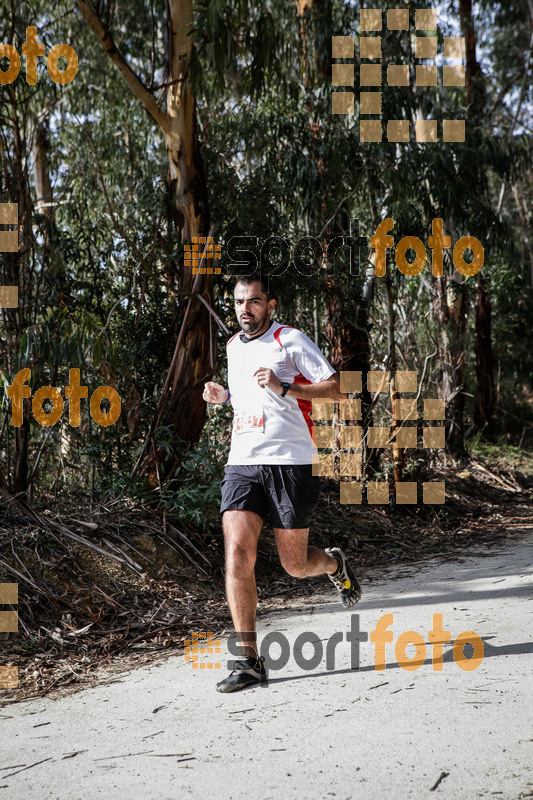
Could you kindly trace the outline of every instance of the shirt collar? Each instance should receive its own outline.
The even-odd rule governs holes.
[[[260,336],[250,338],[246,337],[245,333],[241,332],[239,335],[240,340],[246,344],[258,340],[262,339],[270,330],[274,323],[272,319],[267,330],[263,332]]]

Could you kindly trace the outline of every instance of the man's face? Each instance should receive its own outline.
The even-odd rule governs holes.
[[[235,310],[237,319],[242,330],[247,336],[252,337],[263,333],[268,327],[270,323],[270,317],[274,309],[276,302],[274,299],[268,301],[266,296],[262,290],[260,282],[255,282],[249,285],[237,283],[235,289]]]

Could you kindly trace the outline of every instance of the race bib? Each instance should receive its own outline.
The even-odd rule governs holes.
[[[259,433],[264,433],[264,416],[262,408],[260,413],[252,411],[245,411],[235,416],[234,419],[233,425],[235,433],[239,435],[241,434],[254,432]]]

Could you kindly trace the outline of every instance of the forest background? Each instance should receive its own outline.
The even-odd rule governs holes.
[[[0,87],[0,203],[18,203],[19,250],[1,255],[0,285],[19,287],[19,307],[0,310],[0,378],[3,387],[0,444],[1,537],[0,580],[19,582],[21,634],[8,636],[7,663],[32,663],[33,689],[48,685],[67,646],[83,640],[80,664],[105,639],[105,655],[138,646],[168,647],[202,615],[193,601],[199,591],[211,625],[226,621],[221,583],[213,596],[201,584],[222,573],[219,485],[229,445],[232,413],[228,405],[207,409],[201,394],[207,379],[226,383],[225,342],[237,328],[232,301],[234,274],[226,246],[233,236],[255,237],[277,294],[276,319],[306,331],[338,370],[362,371],[363,480],[391,482],[390,505],[339,509],[339,474],[326,481],[320,534],[344,527],[347,538],[356,530],[362,563],[372,564],[449,547],[457,533],[474,537],[475,520],[511,500],[517,507],[529,493],[533,418],[532,400],[533,244],[531,239],[533,2],[417,2],[417,8],[437,8],[439,55],[444,36],[465,36],[466,87],[415,87],[414,8],[400,1],[380,3],[382,9],[411,8],[411,31],[382,31],[382,65],[409,64],[411,87],[383,87],[383,121],[438,119],[439,142],[363,142],[359,138],[358,91],[354,115],[332,115],[331,36],[354,36],[357,76],[360,4],[330,0],[282,2],[154,0],[2,1],[0,40],[20,50],[30,24],[47,49],[62,41],[75,48],[80,63],[74,80],[63,86],[50,80],[40,57],[36,85],[26,83],[24,58],[19,78]],[[431,259],[419,276],[405,277],[395,267],[391,250],[386,276],[376,279],[372,257],[352,272],[342,250],[334,269],[297,270],[285,245],[312,235],[322,245],[349,233],[354,218],[366,243],[384,218],[393,217],[395,243],[408,234],[427,242],[433,218],[442,218],[453,245],[461,236],[474,235],[484,246],[484,268],[471,278],[457,273],[447,250],[442,278],[431,275]],[[74,367],[91,394],[102,383],[114,387],[123,400],[118,422],[104,429],[92,420],[84,400],[80,427],[68,425],[68,402],[58,424],[46,428],[35,422],[27,399],[22,426],[13,428],[7,386],[28,366],[32,394],[41,386],[65,387]],[[446,450],[369,447],[366,433],[370,425],[397,427],[395,371],[417,371],[419,396],[446,400]],[[398,480],[433,480],[446,479],[446,505],[396,507],[393,488]],[[184,259],[184,245],[209,234],[221,248],[220,275],[194,275]],[[368,370],[390,370],[389,402],[377,402],[365,384]],[[442,118],[466,120],[464,143],[442,141]],[[264,544],[265,574],[271,574],[272,554]],[[282,589],[276,572],[264,592]]]

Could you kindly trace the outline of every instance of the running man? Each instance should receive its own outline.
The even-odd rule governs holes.
[[[235,287],[235,313],[242,332],[234,335],[227,344],[229,390],[212,381],[205,384],[203,398],[208,403],[231,403],[234,411],[231,445],[221,489],[221,508],[225,545],[227,597],[243,660],[235,662],[235,669],[216,686],[219,692],[231,692],[268,680],[263,658],[259,658],[255,633],[257,597],[255,570],[258,538],[265,519],[269,513],[282,566],[291,575],[298,578],[326,574],[338,590],[344,607],[349,607],[359,600],[362,591],[342,551],[337,546],[324,550],[308,545],[309,524],[320,494],[320,477],[312,475],[312,459],[317,450],[312,437],[311,402],[313,398],[343,399],[338,375],[315,344],[300,330],[270,320],[277,302],[259,275],[238,277]]]

